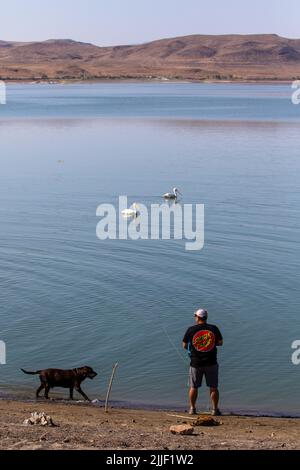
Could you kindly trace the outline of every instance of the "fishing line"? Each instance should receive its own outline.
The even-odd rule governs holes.
[[[179,350],[175,345],[168,333],[164,325],[162,325],[163,330],[169,341],[171,345],[175,351],[176,353],[185,364],[185,365],[187,364],[187,360],[184,357],[180,352]]]

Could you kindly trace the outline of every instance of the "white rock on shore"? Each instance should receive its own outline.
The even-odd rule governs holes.
[[[43,426],[55,426],[51,417],[47,415],[43,412],[41,413],[33,412],[35,413],[31,413],[31,417],[30,418],[25,420],[23,423],[26,426],[36,425]]]

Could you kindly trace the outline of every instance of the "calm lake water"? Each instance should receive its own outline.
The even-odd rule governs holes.
[[[31,398],[37,385],[37,378],[25,376],[19,371],[20,366],[32,370],[48,367],[72,368],[89,363],[100,373],[98,379],[84,383],[84,390],[93,397],[103,399],[114,361],[120,363],[112,399],[138,404],[185,407],[187,392],[188,357],[180,347],[184,332],[193,322],[193,310],[204,305],[210,313],[210,321],[218,325],[224,336],[224,347],[220,350],[222,406],[225,410],[299,414],[300,367],[291,363],[291,343],[300,337],[299,319],[300,201],[299,179],[300,163],[300,106],[292,105],[290,85],[230,85],[170,83],[109,83],[81,85],[12,85],[8,87],[7,105],[0,105],[0,219],[0,340],[6,341],[8,365],[0,367],[0,394],[13,393],[19,387]],[[205,248],[198,252],[186,252],[183,241],[99,241],[96,236],[96,208],[101,203],[116,203],[119,195],[128,195],[130,203],[136,201],[148,205],[161,202],[161,195],[174,186],[182,190],[184,203],[205,203]],[[209,404],[206,390],[200,394],[200,406],[206,409]]]

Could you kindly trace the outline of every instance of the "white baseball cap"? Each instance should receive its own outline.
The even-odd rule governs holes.
[[[197,317],[201,319],[207,319],[208,317],[208,312],[204,309],[200,309],[198,310],[193,314]]]

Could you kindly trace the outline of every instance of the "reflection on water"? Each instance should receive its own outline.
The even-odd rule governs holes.
[[[18,86],[10,91],[13,102],[0,119],[1,158],[0,163],[1,231],[0,262],[0,338],[7,343],[8,365],[0,369],[0,381],[7,390],[19,384],[34,391],[37,379],[19,374],[19,368],[37,369],[53,366],[66,368],[89,364],[101,375],[84,386],[92,395],[103,398],[113,362],[120,362],[114,391],[114,399],[141,403],[185,406],[188,359],[181,349],[181,341],[186,328],[193,322],[193,312],[197,306],[205,306],[224,334],[225,344],[220,354],[223,408],[297,413],[299,369],[291,364],[291,342],[297,338],[299,295],[299,134],[295,108],[289,104],[283,87],[204,85],[201,96],[195,96],[196,85],[182,84],[153,86],[127,85],[57,87],[55,104],[49,106],[54,88]],[[136,201],[149,205],[161,201],[161,195],[176,185],[183,191],[183,203],[205,203],[205,248],[200,252],[186,253],[183,241],[99,241],[96,237],[96,208],[101,202],[116,203],[120,194],[128,195],[130,204]],[[232,122],[237,99],[243,101],[243,93],[251,102],[251,107],[242,113],[241,120]],[[151,117],[152,104],[142,96],[156,93],[159,118]],[[222,113],[215,102],[215,94],[223,97],[225,105]],[[99,107],[99,94],[106,99],[105,109]],[[209,403],[204,392],[200,402],[205,408]],[[191,102],[198,106],[191,120]],[[68,119],[71,108],[77,112]],[[140,119],[132,117],[138,110]],[[41,112],[46,116],[36,119]]]
[[[70,119],[100,117],[148,117],[178,118],[226,121],[231,120],[238,121],[242,120],[275,121],[299,121],[299,108],[291,103],[292,90],[289,84],[268,86],[262,85],[184,83],[147,83],[103,83],[84,85],[79,84],[65,85],[8,85],[7,105],[0,107],[0,118],[18,119],[37,118],[54,119],[58,117]]]

